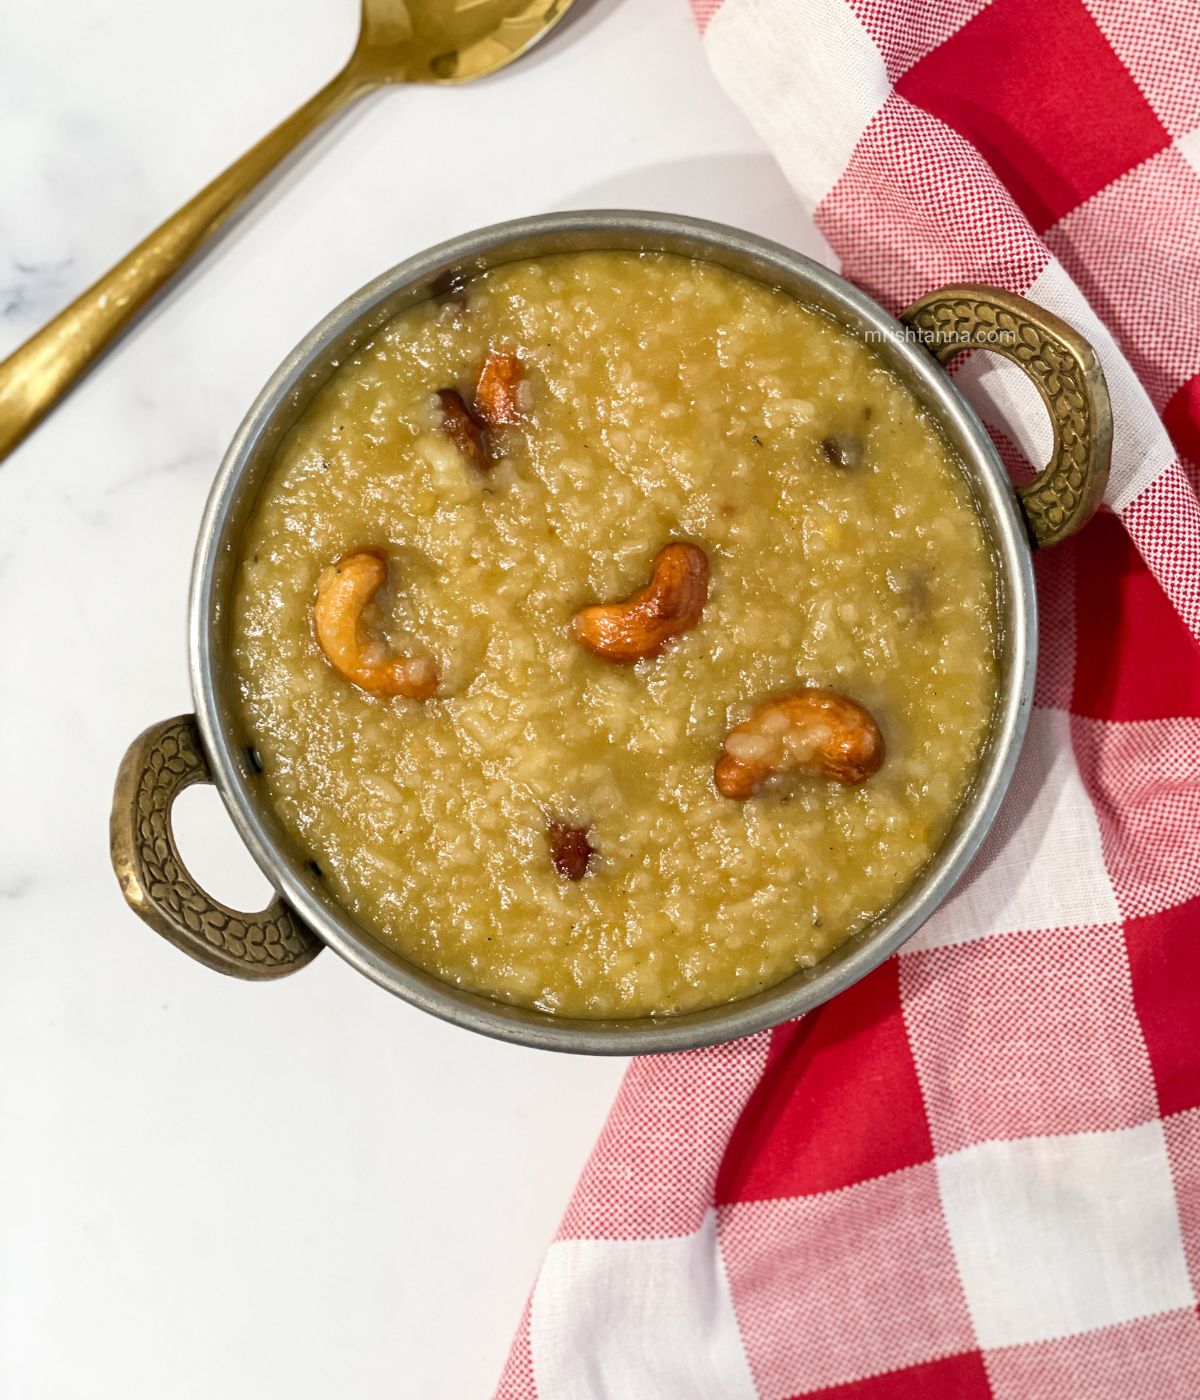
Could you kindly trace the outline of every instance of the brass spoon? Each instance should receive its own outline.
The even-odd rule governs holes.
[[[496,71],[526,51],[567,12],[574,0],[363,0],[358,44],[345,67],[323,88],[170,218],[81,296],[0,365],[0,461],[28,434],[160,289],[219,228],[261,180],[303,139],[341,108],[377,86],[392,82],[450,84],[470,81]]]

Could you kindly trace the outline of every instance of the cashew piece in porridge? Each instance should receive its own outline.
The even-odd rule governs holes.
[[[823,688],[809,687],[759,705],[748,718],[728,732],[713,775],[716,787],[723,796],[737,801],[748,799],[768,778],[803,769],[845,784],[859,784],[879,770],[885,755],[884,740],[873,716],[853,700]]]
[[[524,406],[522,390],[524,379],[524,368],[520,359],[514,353],[493,348],[488,351],[478,379],[475,394],[477,414],[491,427],[519,422]]]
[[[443,429],[468,462],[480,472],[487,472],[493,465],[486,440],[483,426],[456,389],[439,390],[438,396],[443,414]]]
[[[707,601],[709,569],[706,553],[693,543],[674,541],[663,548],[655,559],[648,584],[625,601],[606,604],[594,604],[577,611],[570,626],[575,640],[594,654],[619,664],[630,664],[657,655],[667,641],[695,627]]]
[[[357,687],[373,695],[425,700],[434,694],[438,681],[436,666],[427,658],[390,655],[383,643],[369,636],[364,615],[389,574],[385,552],[372,549],[347,554],[320,573],[313,613],[317,641],[333,669]]]

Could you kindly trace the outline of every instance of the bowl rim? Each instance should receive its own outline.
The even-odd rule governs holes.
[[[465,1029],[526,1046],[577,1053],[624,1055],[683,1050],[740,1038],[797,1017],[858,982],[904,944],[945,900],[988,834],[1016,767],[1032,704],[1037,652],[1037,617],[1030,546],[1015,492],[987,430],[941,366],[875,300],[823,265],[774,241],[722,224],[686,216],[629,210],[582,210],[505,220],[445,241],[396,264],[342,301],[284,358],[251,405],[221,462],[202,516],[193,564],[189,604],[189,663],[198,724],[215,783],[242,841],[275,889],[319,938],[353,967],[409,1004]],[[404,288],[435,282],[451,269],[498,265],[521,257],[550,255],[552,247],[507,258],[493,255],[529,242],[560,243],[609,235],[648,251],[679,251],[666,245],[695,244],[694,257],[713,252],[780,274],[778,284],[802,281],[821,301],[844,309],[891,363],[899,365],[947,436],[970,451],[973,486],[985,491],[997,578],[1006,603],[1008,684],[999,688],[988,750],[949,836],[902,897],[822,962],[742,1000],[672,1016],[596,1020],[553,1016],[469,992],[399,959],[366,931],[275,838],[254,796],[216,682],[222,640],[216,583],[221,557],[237,547],[223,537],[236,492],[264,434],[282,422],[304,384],[328,379],[339,361],[329,361],[330,348],[361,329],[363,340],[387,319],[377,311]]]

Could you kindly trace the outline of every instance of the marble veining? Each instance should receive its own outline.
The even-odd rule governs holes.
[[[14,319],[23,322],[52,315],[60,302],[66,299],[66,279],[64,275],[72,265],[72,258],[39,264],[12,258],[10,264],[12,270],[11,277],[0,284],[0,317]]]

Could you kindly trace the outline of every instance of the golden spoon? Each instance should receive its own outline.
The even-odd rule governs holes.
[[[0,365],[0,461],[26,436],[158,291],[218,229],[261,180],[303,139],[341,108],[373,88],[390,82],[461,83],[490,74],[522,54],[567,12],[574,0],[363,0],[359,40],[346,66],[323,88],[150,235],[125,258]]]

